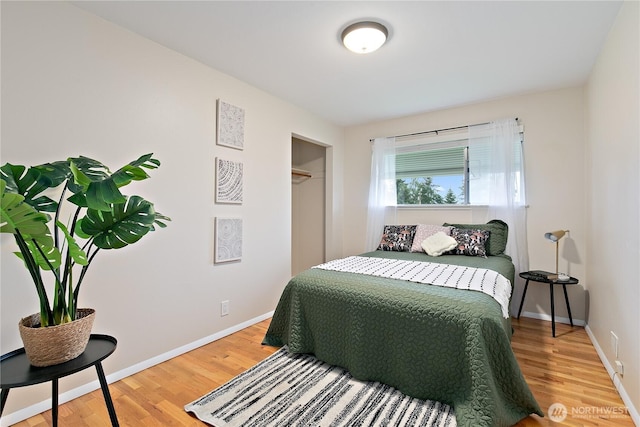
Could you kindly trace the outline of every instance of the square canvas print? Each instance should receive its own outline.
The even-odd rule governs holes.
[[[215,248],[214,263],[220,263],[241,260],[242,254],[242,219],[238,218],[226,218],[216,217],[215,224]]]
[[[243,199],[243,166],[242,162],[227,160],[216,158],[216,187],[215,202],[220,203],[242,204]]]
[[[217,144],[220,145],[242,150],[244,145],[244,125],[245,113],[243,109],[218,99],[217,102]]]

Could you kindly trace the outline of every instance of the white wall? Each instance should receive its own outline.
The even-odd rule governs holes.
[[[370,138],[404,134],[486,122],[505,117],[518,117],[525,130],[524,148],[528,205],[528,238],[531,269],[553,270],[555,266],[555,247],[543,237],[545,232],[560,229],[571,229],[570,237],[562,239],[559,268],[580,279],[580,286],[568,286],[573,319],[585,320],[585,288],[587,280],[585,267],[586,247],[585,213],[586,197],[584,156],[585,150],[583,88],[578,87],[519,96],[349,128],[346,133],[345,157],[347,164],[345,168],[345,229],[350,230],[350,236],[364,236],[366,225],[359,219],[366,215],[370,160]],[[475,222],[471,209],[461,208],[452,209],[439,208],[430,210],[400,210],[397,222],[412,223]],[[550,317],[549,291],[547,286],[530,285],[522,313],[532,316]],[[347,239],[344,244],[345,255],[363,252],[365,243],[363,239]],[[562,293],[556,292],[556,317],[568,318]],[[512,300],[512,312],[517,311],[524,283],[518,278]]]
[[[610,365],[615,366],[615,355],[610,343],[610,331],[615,332],[619,338],[618,359],[624,363],[624,376],[620,381],[636,411],[636,423],[640,422],[637,412],[640,408],[640,288],[640,231],[640,173],[640,130],[639,126],[640,110],[639,60],[640,44],[639,22],[640,8],[638,2],[625,2],[592,71],[587,88],[587,173],[588,215],[587,230],[588,290],[590,305],[588,326]]]
[[[157,210],[173,218],[168,228],[153,233],[134,246],[109,253],[100,253],[89,272],[80,299],[82,305],[98,310],[93,332],[112,334],[119,340],[117,351],[103,363],[108,375],[273,311],[281,291],[291,275],[291,133],[329,144],[333,167],[339,171],[342,163],[343,130],[266,93],[96,17],[69,4],[57,2],[2,2],[2,157],[1,161],[29,165],[79,155],[94,157],[116,168],[150,151],[163,163],[150,180],[136,184],[135,190],[155,203]],[[11,236],[2,235],[1,354],[22,346],[17,327],[18,319],[39,310],[36,296],[26,270],[11,253],[14,249]],[[213,265],[213,224],[215,216],[241,216],[244,221],[243,261],[221,265]],[[244,203],[240,206],[214,204],[214,159],[216,155],[244,162]],[[217,97],[246,109],[244,152],[215,145],[215,107]],[[12,390],[4,415],[51,398],[49,384]],[[342,211],[341,173],[333,174],[330,184],[335,196],[330,200],[333,232],[339,237]],[[95,380],[95,373],[86,371],[61,381],[61,392]],[[230,300],[230,316],[220,318],[221,300]],[[337,243],[327,250],[338,254],[341,245]]]

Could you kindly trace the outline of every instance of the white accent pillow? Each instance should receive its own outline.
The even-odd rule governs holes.
[[[418,224],[415,233],[411,249],[410,252],[425,252],[421,245],[424,240],[429,237],[439,232],[443,232],[447,235],[450,235],[452,227],[450,226],[443,226],[428,224]]]
[[[421,245],[427,254],[431,256],[439,256],[448,251],[454,249],[457,245],[457,241],[453,237],[446,235],[444,232],[440,231],[431,236],[424,240]]]

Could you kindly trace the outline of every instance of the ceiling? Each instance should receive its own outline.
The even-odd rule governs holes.
[[[294,1],[80,1],[72,3],[79,7],[327,119],[337,125],[348,126],[446,108],[513,95],[580,85],[584,84],[621,5],[619,1]],[[340,33],[347,25],[360,20],[377,20],[389,28],[389,40],[380,50],[367,55],[354,55],[340,44]]]

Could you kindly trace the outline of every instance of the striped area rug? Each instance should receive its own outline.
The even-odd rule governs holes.
[[[300,427],[393,426],[403,427],[416,426],[450,427],[457,426],[452,407],[437,402],[420,400],[406,396],[393,388],[377,382],[365,382],[354,379],[346,370],[326,364],[310,355],[290,354],[284,346],[265,360],[234,378],[229,382],[185,406],[185,410],[193,413],[201,420],[215,427],[232,427],[241,426],[272,427],[296,426]]]

